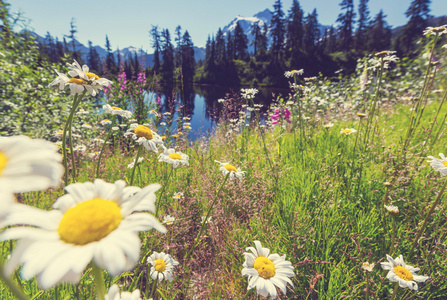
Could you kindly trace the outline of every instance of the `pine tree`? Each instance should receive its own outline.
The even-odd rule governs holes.
[[[387,23],[385,19],[386,15],[384,15],[382,10],[379,12],[371,23],[370,28],[368,32],[368,37],[367,50],[371,52],[376,52],[385,50],[389,50],[391,45],[391,30]]]
[[[161,35],[162,39],[161,52],[162,58],[161,71],[163,82],[171,86],[173,85],[174,75],[174,49],[171,40],[170,34],[168,29],[163,29]]]
[[[223,65],[226,61],[226,53],[225,40],[224,36],[223,31],[219,28],[215,38],[215,60],[217,65]]]
[[[152,38],[152,48],[154,49],[153,58],[153,65],[152,70],[155,72],[159,72],[160,70],[161,65],[160,60],[160,50],[161,52],[160,43],[160,37],[161,39],[160,33],[157,26],[152,25],[152,28],[149,33],[150,33],[150,37]]]
[[[287,23],[286,42],[286,48],[288,53],[290,57],[294,57],[298,56],[301,48],[302,48],[303,38],[303,11],[300,7],[298,0],[293,0],[291,8],[289,12]]]
[[[194,49],[194,45],[188,31],[185,31],[182,38],[182,71],[183,83],[185,86],[192,85],[194,77],[195,67]]]
[[[307,15],[304,22],[304,32],[303,41],[304,48],[308,54],[311,54],[315,49],[316,42],[319,38],[319,30],[317,16],[317,12],[315,8],[312,13]]]
[[[253,54],[256,55],[257,53],[258,48],[259,40],[260,35],[262,34],[261,29],[259,25],[259,21],[253,23],[251,32],[250,32],[253,37],[253,40],[251,44],[252,46],[253,44],[254,48]]]
[[[227,61],[230,62],[234,59],[235,59],[235,53],[234,40],[232,35],[231,32],[228,32],[226,42],[226,51]]]
[[[325,42],[324,51],[327,53],[332,53],[336,51],[336,34],[333,26],[331,26],[327,31],[325,34]]]
[[[180,25],[178,25],[175,30],[175,39],[174,39],[176,43],[175,54],[175,66],[177,67],[181,66],[182,62],[181,60],[182,58],[182,33],[181,31],[182,29]]]
[[[238,21],[237,23],[234,32],[234,42],[235,54],[235,58],[239,60],[247,60],[248,58],[248,54],[247,50],[248,46],[248,39]]]
[[[356,50],[365,50],[366,48],[367,40],[366,40],[368,28],[369,18],[368,0],[360,0],[360,2],[358,12],[359,15],[357,31],[355,36]]]
[[[272,17],[270,26],[271,28],[271,34],[272,40],[271,51],[273,60],[278,61],[281,59],[283,50],[284,42],[285,31],[284,18],[284,13],[282,10],[282,5],[281,0],[276,0],[274,6],[273,4],[274,10]]]
[[[405,14],[407,18],[410,18],[408,22],[405,26],[401,34],[398,39],[400,48],[405,54],[408,54],[417,47],[415,45],[415,40],[420,37],[423,31],[427,25],[427,20],[430,16],[430,0],[413,0],[410,5]]]
[[[340,13],[336,21],[340,23],[339,34],[339,49],[343,51],[349,51],[353,46],[352,41],[353,43],[353,26],[355,14],[354,9],[353,0],[344,0],[339,4],[345,12],[344,13]]]
[[[87,56],[87,59],[89,67],[94,73],[100,73],[100,58],[96,50],[93,46],[91,41],[89,39],[88,44],[89,48],[89,52]]]
[[[116,65],[114,55],[112,51],[111,45],[107,35],[106,36],[106,43],[105,45],[107,53],[106,60],[106,68],[108,73],[112,74],[116,74]]]
[[[49,60],[52,62],[56,62],[60,59],[57,57],[56,50],[54,40],[50,33],[47,30],[47,33],[45,37],[45,41],[44,43],[45,47],[45,51],[48,56]]]
[[[72,49],[72,55],[75,60],[79,61],[79,55],[76,50],[76,39],[75,35],[77,32],[74,18],[73,17],[70,23],[70,34],[68,37],[70,38]]]

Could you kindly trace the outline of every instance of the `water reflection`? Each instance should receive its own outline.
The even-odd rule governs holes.
[[[159,98],[161,102],[161,109],[160,114],[169,113],[173,121],[169,129],[171,133],[178,132],[176,120],[189,116],[191,129],[189,135],[189,140],[194,141],[204,136],[209,136],[219,119],[222,112],[222,104],[218,102],[218,99],[238,97],[240,90],[239,88],[232,88],[210,85],[203,85],[201,86],[194,86],[183,90],[167,89],[163,91],[146,93],[145,98],[145,102],[150,105],[154,105]],[[258,88],[259,92],[254,99],[254,103],[264,105],[261,109],[261,114],[267,110],[272,101],[276,99],[278,95],[287,96],[289,91],[284,89],[276,88]],[[162,124],[167,122],[160,121],[162,132],[166,130],[166,125]]]

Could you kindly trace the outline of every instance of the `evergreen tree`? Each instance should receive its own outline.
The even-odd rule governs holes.
[[[55,45],[56,51],[56,55],[58,59],[57,62],[59,62],[61,57],[64,57],[64,48],[63,43],[59,41],[57,37],[56,36]]]
[[[268,28],[267,23],[264,23],[263,29],[259,37],[257,44],[258,44],[258,48],[257,55],[256,54],[257,59],[262,60],[266,59],[268,43]]]
[[[300,7],[298,0],[293,0],[291,8],[289,12],[287,23],[286,42],[286,48],[288,53],[290,57],[295,57],[299,56],[300,49],[302,48],[303,38],[303,11]]]
[[[160,44],[160,40],[161,38],[160,33],[157,26],[152,25],[152,29],[149,32],[152,39],[152,46],[154,50],[153,57],[153,65],[152,70],[159,73],[161,65],[160,60],[160,50],[161,52]]]
[[[192,85],[194,77],[195,67],[194,49],[194,45],[188,31],[185,31],[182,38],[182,63],[181,67],[182,69],[182,73],[183,83],[185,86]]]
[[[88,43],[89,47],[89,52],[87,56],[87,58],[88,64],[91,70],[95,73],[100,73],[100,59],[99,55],[96,50],[93,46],[91,41],[89,39]]]
[[[340,23],[339,34],[339,49],[343,51],[349,51],[353,46],[352,41],[353,43],[353,26],[355,14],[354,9],[353,0],[342,0],[340,5],[345,12],[344,13],[340,13],[336,21]]]
[[[235,59],[235,51],[234,40],[232,35],[231,32],[228,32],[227,36],[226,45],[226,51],[227,61],[230,62],[234,59]]]
[[[410,5],[405,14],[407,18],[410,18],[408,22],[405,26],[401,34],[398,39],[398,43],[400,50],[406,54],[409,54],[415,47],[415,40],[420,37],[423,31],[427,26],[427,20],[430,16],[430,0],[413,0]]]
[[[107,53],[106,60],[106,69],[108,73],[112,74],[116,74],[116,65],[114,55],[112,51],[111,45],[107,35],[106,36],[106,43],[105,45]]]
[[[282,10],[282,5],[281,0],[276,0],[274,6],[273,4],[274,10],[272,17],[270,26],[271,28],[271,34],[272,40],[271,51],[273,60],[278,61],[280,60],[282,55],[283,49],[285,32],[284,17],[284,13]]]
[[[254,23],[253,22],[251,33],[252,37],[253,35],[253,40],[251,44],[252,46],[253,44],[254,48],[253,54],[256,55],[257,53],[259,41],[260,35],[262,34],[261,29],[259,25],[259,21],[258,21]]]
[[[163,82],[171,86],[173,85],[174,75],[174,49],[171,40],[170,34],[168,29],[163,29],[161,35],[162,41],[161,50],[162,60],[161,69],[161,73]]]
[[[70,23],[70,34],[68,37],[70,38],[72,49],[72,55],[75,60],[79,61],[79,55],[76,50],[76,42],[75,44],[76,39],[75,35],[77,32],[74,18],[73,17]]]
[[[223,31],[219,28],[215,38],[215,60],[217,65],[223,65],[226,61],[226,54],[225,39],[223,33]]]
[[[327,31],[327,33],[325,33],[325,42],[324,51],[327,53],[332,53],[336,51],[336,34],[333,26],[331,26]]]
[[[368,36],[367,41],[368,39],[367,47],[368,51],[375,52],[386,50],[390,49],[391,43],[391,30],[387,23],[385,19],[386,15],[384,15],[382,9],[380,11],[371,23],[370,28],[368,32]]]
[[[47,33],[45,37],[45,43],[44,41],[46,55],[47,55],[49,60],[52,62],[56,62],[60,59],[57,57],[56,50],[54,40],[50,33],[47,30]]]
[[[182,58],[182,35],[181,31],[182,29],[180,25],[178,25],[175,30],[175,40],[176,44],[175,53],[175,66],[177,67],[181,66],[182,62],[181,60]]]
[[[360,0],[360,2],[358,12],[359,15],[357,31],[355,36],[356,50],[365,50],[366,48],[367,40],[366,40],[368,28],[369,18],[368,0]]]
[[[242,60],[247,60],[248,58],[248,54],[247,50],[248,46],[248,39],[238,21],[237,23],[234,32],[234,41],[235,55],[235,59]]]
[[[303,41],[304,49],[308,52],[306,53],[311,54],[315,49],[316,42],[319,38],[319,27],[317,17],[317,12],[315,8],[312,13],[307,15],[304,22],[304,32]]]

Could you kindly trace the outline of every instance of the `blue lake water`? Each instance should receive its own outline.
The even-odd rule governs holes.
[[[194,86],[190,91],[178,92],[148,92],[145,96],[145,102],[149,104],[156,102],[159,96],[161,100],[161,114],[168,112],[173,116],[172,123],[170,128],[171,134],[177,132],[177,118],[190,117],[191,129],[188,137],[190,141],[194,141],[204,136],[209,136],[214,129],[222,106],[217,100],[223,98],[228,92],[231,96],[234,92],[240,94],[240,89],[217,86]],[[254,102],[255,103],[264,105],[260,112],[265,112],[273,100],[280,94],[286,97],[288,94],[288,90],[271,88],[258,88],[259,92],[255,97]],[[165,126],[162,125],[159,129],[162,134],[168,124]],[[169,120],[169,116],[164,117]],[[170,123],[165,121],[164,123]]]

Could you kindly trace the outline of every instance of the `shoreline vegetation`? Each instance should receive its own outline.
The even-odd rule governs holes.
[[[155,91],[153,82],[142,70],[131,81],[123,71],[113,81],[69,56],[57,65],[40,59],[39,47],[22,35],[6,31],[4,22],[0,41],[0,116],[2,120],[0,134],[0,299],[131,299],[407,299],[447,299],[446,199],[447,173],[446,143],[447,99],[447,25],[425,28],[419,54],[410,60],[386,49],[357,60],[354,74],[333,79],[322,76],[306,76],[306,69],[285,69],[277,79],[290,87],[289,92],[275,98],[268,108],[258,103],[259,90],[251,86],[224,95],[214,103],[220,107],[213,115],[218,124],[210,137],[190,142],[191,115],[186,102],[177,111],[174,95],[162,105],[158,95],[149,103],[144,101],[145,91]],[[92,105],[103,94],[110,100],[99,112]],[[4,21],[7,9],[1,0]]]

